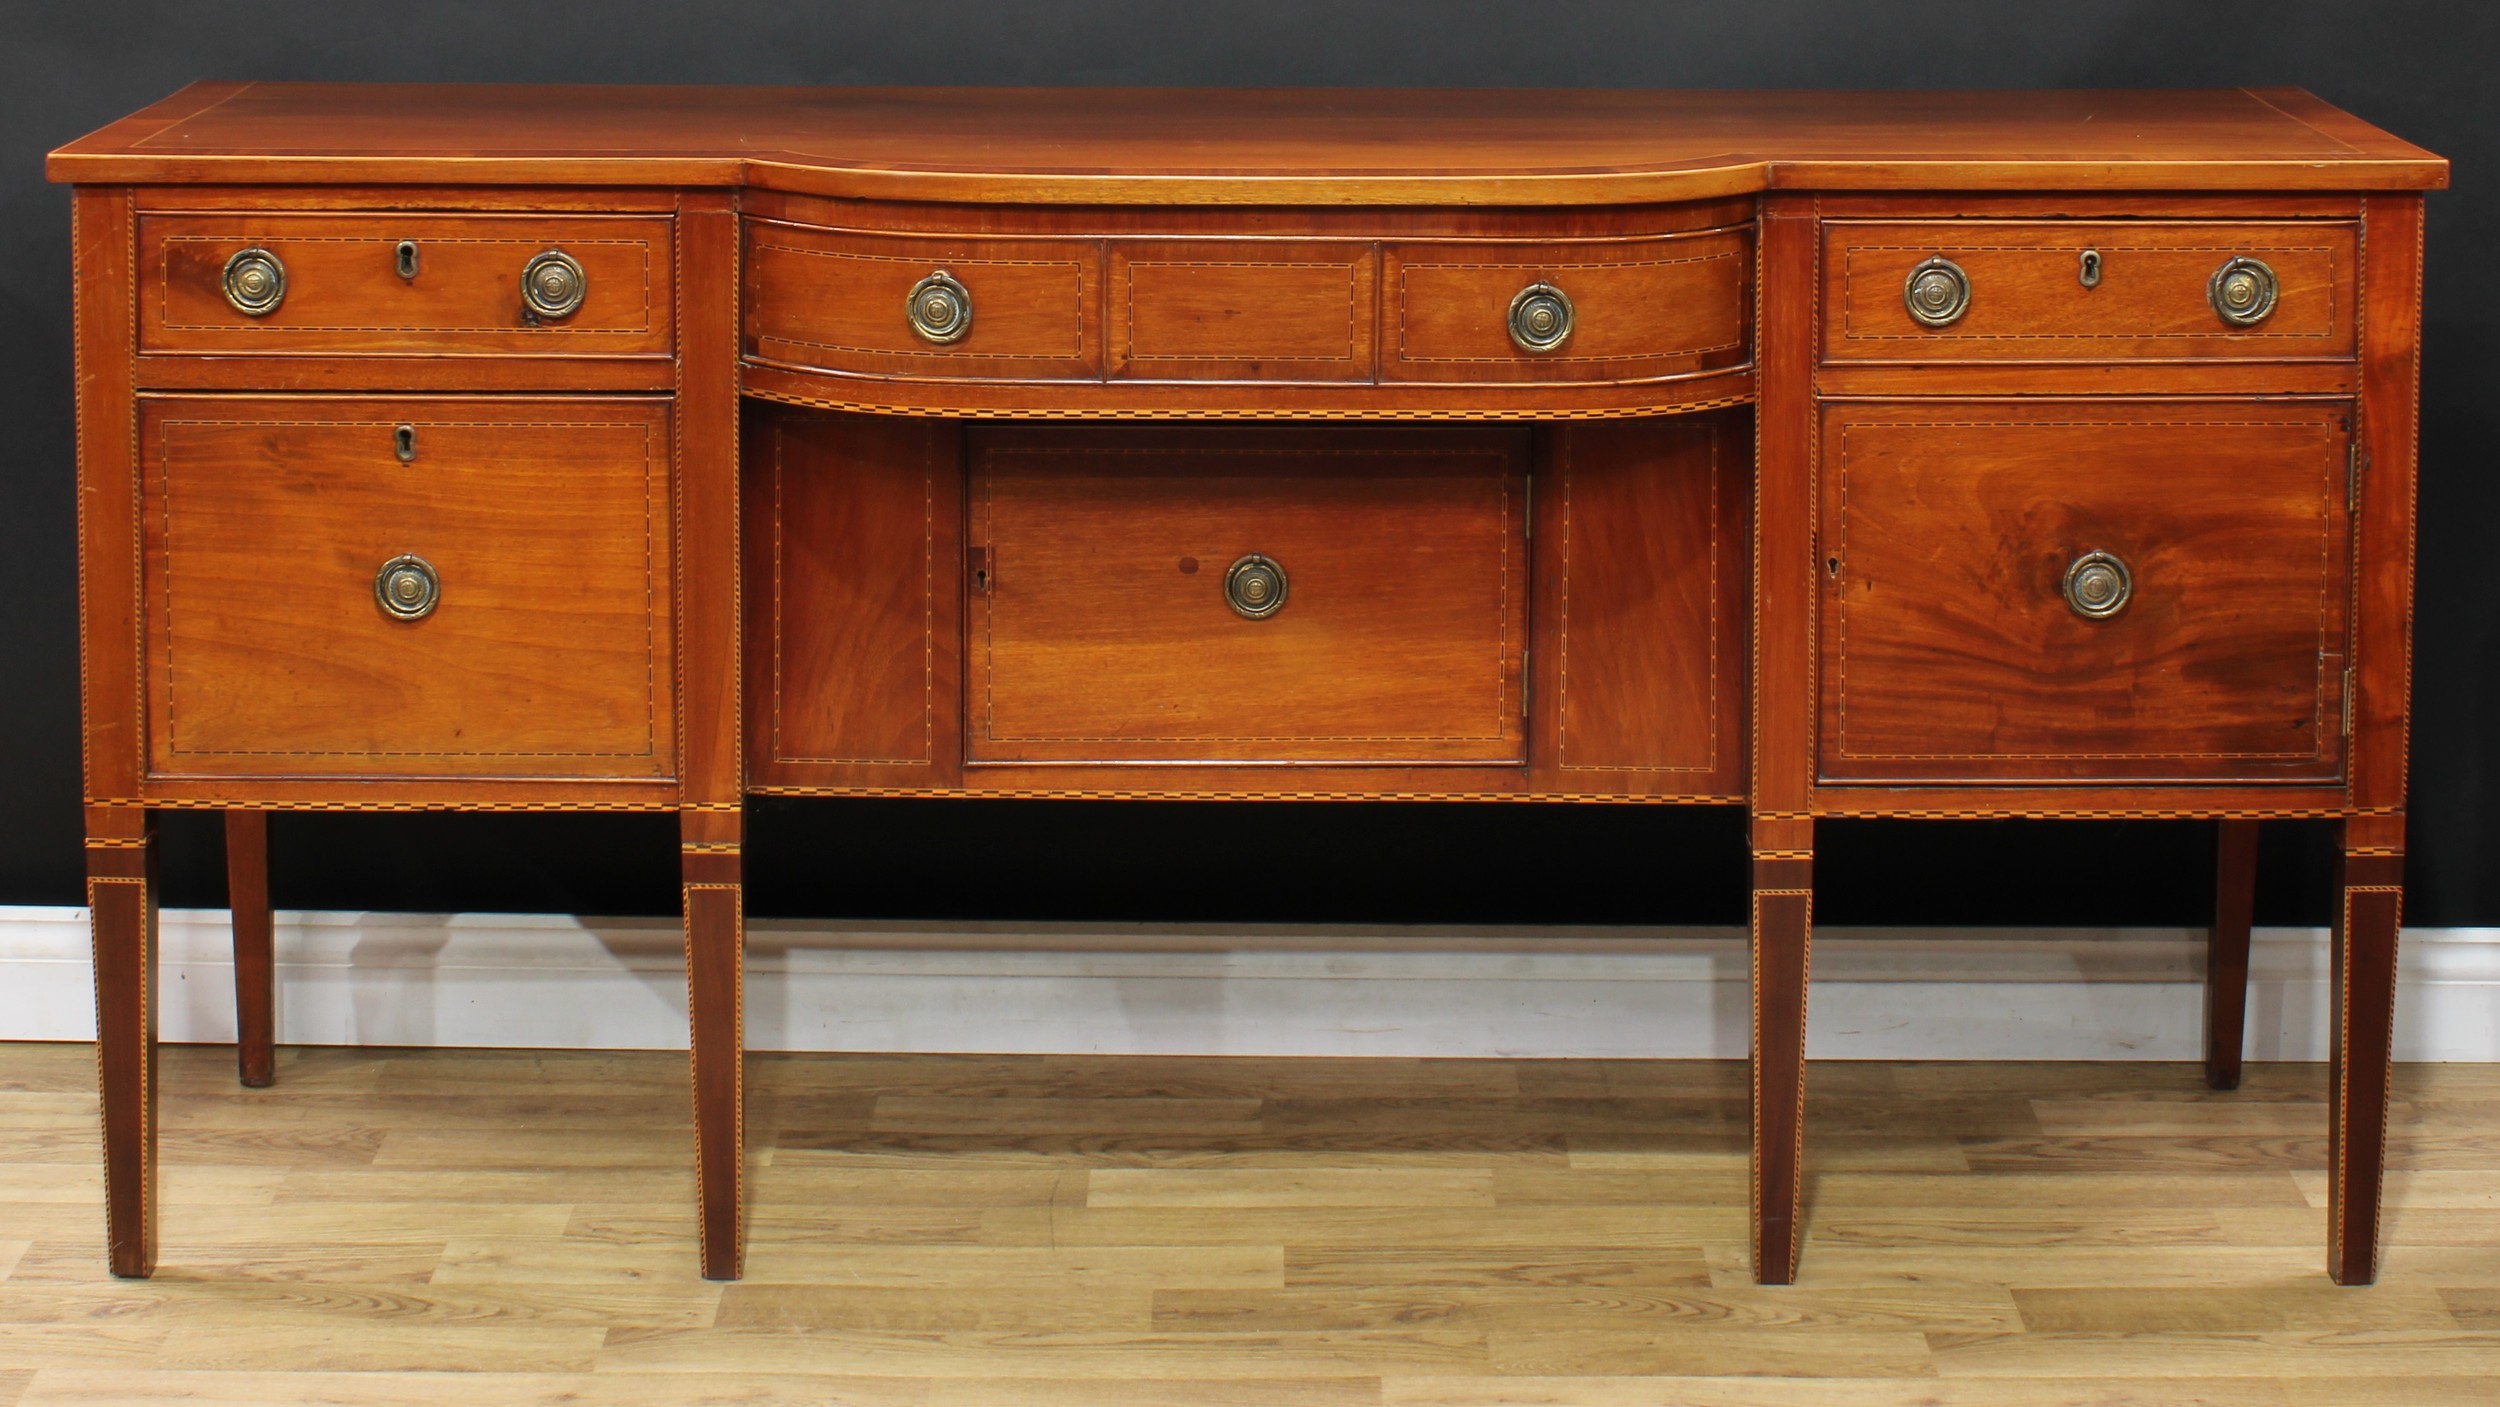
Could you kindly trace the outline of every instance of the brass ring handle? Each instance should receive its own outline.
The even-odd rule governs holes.
[[[537,319],[562,319],[577,311],[586,297],[586,273],[574,258],[560,249],[550,249],[535,256],[523,267],[522,294],[526,310]]]
[[[1527,285],[1515,295],[1509,307],[1507,322],[1510,338],[1520,350],[1533,354],[1551,353],[1567,341],[1575,329],[1576,315],[1571,299],[1557,286],[1541,281]]]
[[[439,603],[441,591],[439,574],[430,563],[415,555],[401,555],[385,563],[377,573],[374,588],[376,600],[386,615],[401,621],[419,621],[431,614]]]
[[[1913,268],[1904,282],[1904,303],[1911,317],[1921,325],[1931,328],[1945,328],[1960,320],[1968,311],[1972,295],[1970,280],[1964,270],[1951,260],[1936,255]]]
[[[2236,255],[2220,266],[2210,280],[2208,291],[2209,301],[2215,313],[2225,324],[2235,327],[2252,327],[2265,321],[2275,309],[2278,295],[2278,282],[2273,270],[2260,259]]]
[[[286,292],[286,277],[283,262],[274,254],[257,246],[236,252],[226,263],[222,277],[223,296],[238,311],[250,317],[265,317],[280,306]]]
[[[1226,599],[1231,608],[1246,619],[1259,620],[1274,616],[1285,603],[1289,583],[1281,565],[1266,556],[1253,553],[1243,556],[1233,563],[1226,573],[1224,585]]]
[[[910,290],[906,303],[907,318],[913,331],[922,339],[935,345],[946,345],[959,341],[968,334],[972,319],[972,304],[968,288],[941,268],[921,279]]]
[[[2062,592],[2067,603],[2075,613],[2088,619],[2104,619],[2116,615],[2126,606],[2132,595],[2132,576],[2122,560],[2110,553],[2096,550],[2085,553],[2074,560],[2063,575]]]

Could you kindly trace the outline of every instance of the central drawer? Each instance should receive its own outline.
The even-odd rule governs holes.
[[[1528,586],[1524,501],[1529,443],[1524,429],[1011,427],[976,432],[970,444],[967,762],[1125,762],[1524,763],[1522,672]]]

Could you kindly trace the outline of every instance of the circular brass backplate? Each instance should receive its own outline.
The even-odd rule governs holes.
[[[430,563],[415,555],[402,555],[384,563],[376,575],[374,589],[377,602],[386,614],[396,619],[408,621],[420,620],[431,614],[439,603],[441,591],[439,574]]]
[[[2236,327],[2252,327],[2266,320],[2275,309],[2279,289],[2275,274],[2263,260],[2241,256],[2226,261],[2215,273],[2209,283],[2209,301],[2218,317],[2226,324]]]
[[[1904,283],[1904,301],[1911,318],[1930,329],[1947,327],[1961,319],[1967,312],[1971,301],[1971,284],[1965,271],[1951,260],[1936,255],[1913,268]]]
[[[1572,301],[1558,286],[1537,281],[1521,289],[1514,297],[1508,310],[1508,327],[1511,340],[1523,351],[1534,354],[1551,353],[1569,339],[1575,327],[1576,315]]]
[[[222,279],[223,294],[236,310],[250,317],[266,316],[280,305],[285,295],[286,279],[283,264],[275,254],[255,246],[238,252],[225,263]]]
[[[1287,597],[1288,581],[1281,565],[1264,555],[1250,554],[1237,559],[1226,572],[1224,587],[1227,603],[1243,617],[1255,620],[1268,618],[1281,609]]]
[[[959,341],[968,334],[972,319],[972,305],[968,289],[943,269],[930,274],[915,284],[907,296],[907,317],[914,332],[929,343],[944,345]]]
[[[2071,609],[2081,616],[2091,619],[2104,619],[2115,615],[2125,607],[2132,595],[2131,574],[2123,561],[2108,552],[2092,551],[2076,558],[2064,574],[2062,592]]]
[[[586,295],[586,275],[579,263],[562,250],[549,250],[536,255],[525,265],[522,281],[524,302],[530,312],[544,319],[558,319],[569,316],[581,306]]]

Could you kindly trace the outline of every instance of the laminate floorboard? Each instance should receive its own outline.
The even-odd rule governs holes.
[[[1813,1068],[1807,1249],[1797,1286],[1755,1287],[1746,1264],[1746,1076],[1734,1063],[759,1056],[750,1065],[752,1213],[746,1280],[721,1286],[697,1277],[686,1067],[678,1054],[283,1049],[274,1089],[238,1089],[229,1048],[168,1047],[164,1060],[160,1271],[144,1283],[105,1274],[91,1046],[0,1044],[0,1407],[130,1404],[760,1405],[962,1407],[1476,1407],[2457,1407],[2500,1403],[2500,1065],[2399,1067],[2381,1282],[2340,1290],[2323,1277],[2324,1079],[2317,1066],[2252,1065],[2239,1092],[2209,1093],[2192,1065],[1854,1063]]]

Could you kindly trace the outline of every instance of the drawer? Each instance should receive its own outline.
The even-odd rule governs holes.
[[[155,775],[341,777],[666,777],[674,754],[667,405],[643,399],[147,397],[140,402],[148,756]]]
[[[1823,234],[1823,354],[1826,361],[2053,362],[2122,359],[2344,359],[2355,355],[2358,225],[2345,221],[1928,220],[1829,222]],[[2218,284],[2227,266],[2238,276],[2229,286],[2254,301],[2242,310]],[[1933,302],[1914,317],[1909,286],[1915,278]]]
[[[462,354],[665,355],[673,343],[672,226],[668,216],[516,214],[273,214],[233,212],[147,215],[140,218],[139,348],[143,353]],[[539,273],[539,309],[524,301],[524,280],[534,266]],[[243,310],[256,293],[273,304],[260,313]]]
[[[2348,403],[2014,403],[1836,404],[1823,410],[1820,774],[1828,781],[2334,780],[2343,758],[2349,555]]]
[[[1296,428],[1117,429],[1032,427],[976,430],[971,443],[966,760],[970,762],[1164,761],[1517,764],[1524,761],[1521,674],[1529,583],[1523,526],[1527,432],[1500,429]]]
[[[1383,247],[1382,381],[1484,383],[1599,381],[1663,378],[1737,366],[1746,361],[1752,258],[1748,231],[1722,230],[1646,239],[1539,243],[1395,243]],[[1514,310],[1527,319],[1540,292],[1559,299],[1543,306],[1563,318],[1540,339],[1526,326],[1514,337]],[[1551,347],[1530,347],[1561,332]]]
[[[1099,246],[1091,240],[1007,239],[868,235],[750,219],[746,224],[747,354],[779,363],[864,375],[905,378],[1052,380],[1097,378],[1101,367]]]
[[[1369,243],[1248,240],[1122,241],[1110,246],[1110,372],[1117,379],[1368,382],[1373,374],[1375,252]]]

